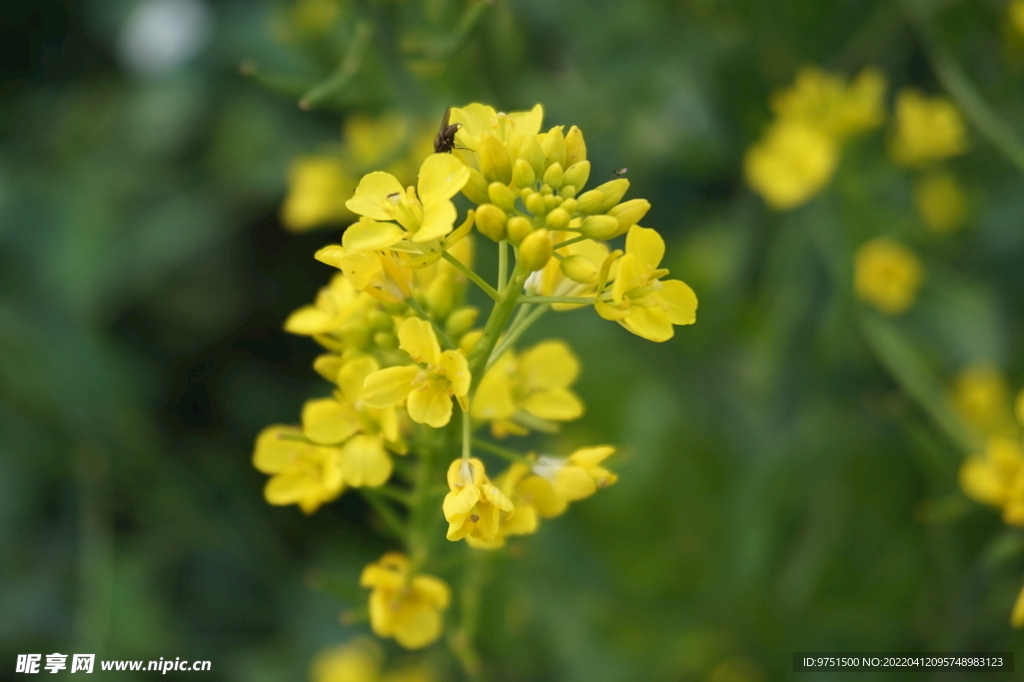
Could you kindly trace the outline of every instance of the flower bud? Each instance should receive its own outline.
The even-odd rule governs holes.
[[[590,174],[590,161],[582,160],[569,166],[565,171],[563,175],[563,185],[573,185],[578,191],[585,186]]]
[[[575,186],[571,185],[563,185],[557,194],[564,199],[574,198],[576,194],[576,190]]]
[[[564,210],[571,215],[576,212],[577,208],[577,203],[576,199],[572,198],[564,199],[561,206]]]
[[[624,178],[618,178],[602,184],[595,189],[601,191],[604,196],[604,201],[598,205],[597,213],[603,213],[607,212],[613,207],[620,202],[629,187],[629,181]]]
[[[486,134],[481,137],[478,151],[480,162],[480,169],[486,179],[492,182],[499,182],[506,185],[512,181],[512,163],[507,148],[497,138],[490,134]]]
[[[378,332],[373,337],[373,342],[378,348],[387,349],[395,349],[398,345],[397,339],[394,333],[390,332]]]
[[[560,163],[556,162],[547,168],[543,176],[542,181],[554,188],[558,188],[562,186],[563,180],[563,169]]]
[[[560,266],[561,272],[568,278],[576,282],[583,284],[591,284],[597,281],[598,275],[598,269],[590,260],[580,255],[571,255],[562,260]]]
[[[612,238],[617,232],[619,228],[618,220],[614,217],[606,215],[593,215],[587,217],[583,222],[580,228],[580,233],[584,236],[590,239],[604,240]]]
[[[455,284],[449,275],[440,275],[431,283],[426,293],[427,308],[436,319],[445,319],[454,306],[457,293]]]
[[[536,175],[531,164],[522,158],[516,160],[513,166],[512,176],[514,184],[518,187],[523,188],[529,188],[536,182]]]
[[[475,323],[479,315],[479,310],[471,306],[467,306],[455,310],[449,315],[445,323],[445,332],[452,337],[458,338],[470,330]]]
[[[529,212],[536,216],[544,215],[545,211],[545,198],[541,193],[534,192],[524,200],[525,206]]]
[[[480,204],[488,202],[488,182],[480,172],[473,168],[469,168],[470,177],[466,184],[462,189],[462,193],[473,203]]]
[[[549,166],[555,163],[565,166],[566,154],[566,149],[565,138],[562,130],[563,126],[553,126],[544,137],[541,143],[541,147],[544,154],[544,163],[545,167]]]
[[[475,215],[475,221],[477,229],[483,235],[496,242],[501,241],[505,236],[507,213],[493,204],[482,204],[477,209]]]
[[[565,138],[566,154],[566,163],[570,166],[579,162],[586,160],[586,148],[582,133],[577,126],[573,125],[570,129]]]
[[[636,199],[621,203],[611,208],[607,213],[607,215],[614,217],[618,220],[619,226],[616,236],[623,234],[629,230],[629,228],[638,223],[647,213],[651,207],[649,202],[645,199]]]
[[[555,195],[549,195],[544,197],[545,213],[550,211],[554,209],[561,203],[561,199]]]
[[[552,246],[548,231],[543,228],[530,233],[525,237],[519,247],[517,256],[519,265],[530,271],[534,271],[542,269],[550,259],[552,254]]]
[[[506,227],[508,240],[516,245],[520,244],[525,237],[533,232],[533,225],[529,220],[521,216],[514,216],[508,220]]]
[[[506,212],[510,212],[514,210],[516,196],[507,185],[497,182],[492,182],[487,189],[487,194],[491,202]]]
[[[553,194],[553,190],[550,185],[546,184],[542,184],[540,189],[540,193],[545,196],[549,196]]]
[[[555,208],[546,215],[545,221],[547,226],[548,227],[553,230],[563,230],[567,227],[570,220],[570,214],[561,208]]]
[[[522,143],[518,157],[528,162],[534,171],[535,177],[541,176],[545,169],[544,157],[544,153],[535,136],[530,136]]]
[[[483,333],[482,330],[474,330],[466,333],[458,342],[459,348],[462,352],[468,355],[476,346]]]

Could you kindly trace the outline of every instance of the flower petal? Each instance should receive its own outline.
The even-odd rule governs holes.
[[[309,445],[304,441],[301,429],[282,425],[273,425],[263,429],[257,437],[253,458],[254,467],[263,473],[272,474],[285,472],[294,467],[309,455]]]
[[[358,423],[350,406],[343,405],[333,398],[306,401],[302,411],[303,434],[311,441],[327,445],[341,443],[358,430]]]
[[[507,419],[515,413],[516,409],[512,393],[513,386],[508,374],[493,367],[485,374],[478,387],[472,401],[471,413],[474,418],[480,420],[486,420]]]
[[[674,333],[673,327],[666,312],[654,307],[648,307],[632,306],[624,319],[620,321],[621,325],[631,332],[645,339],[656,342],[663,342],[673,337]]]
[[[307,305],[293,312],[285,321],[284,328],[288,333],[303,335],[311,335],[329,332],[336,326],[337,320],[335,316],[312,305]]]
[[[379,370],[379,364],[371,355],[363,355],[346,362],[337,374],[337,381],[343,394],[351,403],[356,404],[362,399],[365,379],[371,374]]]
[[[434,428],[441,428],[449,423],[453,412],[452,401],[447,391],[447,381],[433,380],[411,392],[408,397],[406,408],[411,419],[415,422],[429,425]]]
[[[405,238],[407,233],[399,225],[389,222],[381,222],[365,217],[346,228],[342,238],[343,246],[349,254],[365,251],[385,250]]]
[[[341,466],[345,482],[354,487],[369,486],[379,486],[386,482],[392,473],[393,465],[379,438],[372,436],[361,434],[350,438],[343,448],[341,455]]]
[[[421,370],[415,366],[404,366],[390,367],[368,375],[364,381],[363,394],[363,402],[370,407],[383,408],[390,407],[404,401],[413,389],[412,382]]]
[[[577,466],[568,465],[560,469],[555,476],[554,485],[556,493],[566,501],[575,501],[583,499],[593,494],[597,489],[597,485],[584,469]]]
[[[629,230],[626,237],[626,253],[636,255],[642,270],[651,271],[657,268],[664,256],[665,250],[665,244],[663,239],[656,230],[633,225]]]
[[[377,220],[387,221],[393,219],[387,210],[388,204],[395,193],[402,194],[403,188],[400,182],[391,174],[379,171],[375,171],[364,176],[360,181],[352,198],[344,204],[351,212]]]
[[[418,318],[406,318],[399,327],[397,334],[400,348],[408,353],[415,361],[431,366],[436,366],[439,362],[441,353],[439,344],[435,333],[431,325],[428,321]]]
[[[654,294],[655,298],[662,304],[671,323],[675,325],[686,325],[693,324],[696,320],[696,311],[699,304],[695,293],[687,284],[679,280],[667,280],[661,282],[663,288]]]
[[[456,350],[446,350],[440,354],[440,365],[445,376],[451,384],[451,390],[456,397],[464,397],[468,394],[471,383],[471,376],[466,356]]]
[[[413,243],[423,243],[442,238],[452,232],[457,215],[456,209],[453,203],[445,198],[428,202],[424,208],[424,218],[419,228],[412,237]]]
[[[446,201],[457,195],[465,185],[470,176],[469,169],[461,162],[450,154],[439,154],[435,153],[425,159],[419,170],[418,188],[418,196],[421,203],[425,206],[436,201]]]
[[[583,414],[583,405],[578,397],[572,392],[566,389],[554,389],[532,393],[521,402],[522,408],[530,414],[538,418],[559,421],[567,421],[576,419]]]
[[[520,362],[520,373],[521,381],[529,390],[562,389],[572,384],[578,376],[580,367],[579,361],[567,344],[559,339],[539,343],[522,354]]]

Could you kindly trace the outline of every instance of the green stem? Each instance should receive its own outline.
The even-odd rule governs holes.
[[[508,332],[492,353],[485,368],[485,371],[491,367],[538,319],[550,309],[549,305],[545,304],[539,306],[530,313],[519,320],[514,321]],[[526,304],[521,309],[527,309]]]
[[[299,101],[299,107],[307,111],[325,99],[346,86],[349,82],[360,70],[371,42],[374,30],[373,25],[368,22],[364,21],[357,24],[355,35],[349,48],[334,74],[325,81],[309,90]]]
[[[499,248],[498,255],[498,292],[503,293],[507,285],[508,267],[508,242],[503,240],[498,243]]]
[[[913,22],[939,81],[979,132],[1015,166],[1024,173],[1024,143],[1011,126],[1006,124],[984,99],[943,42],[938,31],[928,17],[908,3]]]
[[[472,396],[482,377],[484,369],[519,299],[522,286],[529,274],[517,265],[513,272],[504,294],[495,304],[487,321],[482,335],[469,357],[472,380],[470,396]]]
[[[405,525],[398,516],[395,511],[383,498],[376,490],[369,488],[359,488],[360,492],[367,501],[382,518],[385,522],[389,529],[398,539],[403,540],[406,538],[406,529]]]
[[[524,303],[553,303],[574,304],[589,305],[594,303],[595,297],[591,296],[587,297],[557,296],[531,296],[522,296],[519,300]]]
[[[415,484],[411,497],[411,502],[408,544],[411,562],[411,570],[413,574],[427,563],[431,541],[431,521],[434,511],[434,497],[431,490],[433,483],[433,472],[436,456],[433,449],[427,448],[419,451],[418,463]]]
[[[587,239],[584,235],[580,235],[567,240],[554,245],[552,248],[556,250],[561,248]]]
[[[436,323],[432,317],[420,304],[413,296],[406,299],[406,303],[414,310],[419,317],[429,322],[432,326],[442,345],[447,349],[452,350],[457,347],[444,330]]]
[[[472,428],[472,422],[470,414],[468,410],[462,412],[462,458],[464,461],[469,460],[471,456]]]
[[[500,457],[514,463],[520,463],[532,468],[533,462],[523,455],[495,444],[479,439],[473,439],[472,444],[479,449]]]
[[[442,255],[442,257],[463,273],[472,281],[476,284],[491,298],[496,301],[501,301],[501,295],[478,275],[470,269],[464,264],[446,251]]]

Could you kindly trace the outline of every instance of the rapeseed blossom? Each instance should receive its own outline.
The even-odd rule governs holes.
[[[383,638],[393,637],[399,644],[409,649],[420,649],[434,642],[441,634],[443,627],[443,614],[450,602],[450,589],[444,581],[434,576],[422,574],[412,574],[409,559],[401,553],[392,552],[382,556],[379,562],[365,566],[360,579],[360,585],[372,589],[369,601],[370,622],[374,633]]]
[[[936,161],[962,154],[967,150],[967,130],[959,111],[949,100],[942,96],[928,97],[914,88],[905,88],[899,92],[896,100],[895,133],[890,145],[890,150],[894,160],[900,165],[911,167],[923,166]]]
[[[1018,425],[1014,420],[1014,407],[1011,402],[1011,392],[1005,376],[998,368],[991,364],[982,362],[970,365],[961,370],[955,378],[950,391],[950,396],[953,407],[969,429],[981,436],[1007,436],[1012,437],[1018,435]]]
[[[744,160],[744,172],[747,182],[773,209],[789,210],[805,203],[829,184],[838,166],[843,142],[857,134],[879,127],[886,119],[883,106],[886,83],[883,75],[874,69],[865,69],[850,83],[817,67],[805,67],[798,72],[793,87],[774,93],[771,99],[771,107],[776,116],[762,139],[749,148]]]
[[[524,454],[506,444],[516,436],[551,432],[584,414],[583,399],[572,390],[582,365],[565,340],[550,339],[519,349],[520,337],[543,314],[589,308],[639,337],[658,342],[673,338],[676,326],[694,324],[698,300],[693,290],[662,267],[666,246],[658,232],[641,225],[651,206],[644,198],[626,198],[631,183],[621,176],[587,189],[591,169],[582,132],[574,126],[542,129],[543,108],[505,114],[480,103],[449,110],[455,140],[451,153],[422,153],[415,178],[372,167],[346,191],[339,190],[350,167],[329,166],[329,172],[294,186],[287,202],[293,228],[342,217],[339,202],[354,220],[337,242],[319,249],[314,259],[338,269],[312,303],[297,309],[284,322],[287,332],[310,337],[325,350],[312,365],[332,388],[303,405],[298,425],[275,425],[258,437],[253,464],[271,477],[264,493],[270,504],[295,504],[308,514],[350,489],[363,496],[404,551],[389,553],[364,569],[360,584],[371,589],[369,615],[373,632],[414,650],[439,639],[451,593],[446,583],[425,573],[446,550],[433,545],[442,513],[449,542],[465,541],[474,550],[500,548],[510,536],[536,533],[541,519],[550,519],[618,479],[604,464],[614,447],[581,448],[567,456]],[[388,679],[364,652],[346,649],[324,657],[318,675],[344,674],[356,679]],[[382,128],[365,124],[362,136],[346,126],[346,155],[372,158],[382,149]],[[859,105],[834,124],[851,134],[874,120],[863,104],[870,98],[870,81],[850,89]],[[475,243],[496,243],[497,276],[488,281],[476,267]],[[472,285],[493,302],[486,315],[466,297]],[[441,462],[447,462],[447,494],[441,495]],[[503,470],[481,457],[507,460]],[[487,427],[502,445],[482,438]],[[460,194],[473,205],[462,213]]]
[[[979,502],[1000,509],[1007,524],[1024,528],[1024,446],[1017,438],[992,437],[987,442],[983,452],[974,454],[965,459],[959,471],[960,486],[967,495]]]
[[[854,262],[854,290],[858,298],[871,304],[887,315],[899,315],[907,311],[915,302],[923,279],[923,268],[918,258],[907,248],[888,238],[880,237],[863,244],[856,252]]]

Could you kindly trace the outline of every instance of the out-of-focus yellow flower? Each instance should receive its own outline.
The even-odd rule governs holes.
[[[953,103],[941,96],[927,97],[914,88],[904,88],[898,95],[896,103],[896,130],[890,148],[893,159],[899,164],[905,166],[922,166],[934,161],[963,154],[967,149],[967,130],[960,113]]]
[[[914,203],[927,229],[937,234],[946,234],[957,230],[965,225],[968,214],[968,198],[953,175],[943,172],[937,172],[926,175],[918,180],[914,192]]]
[[[597,446],[575,450],[569,457],[540,456],[532,468],[533,472],[548,480],[552,485],[556,494],[567,502],[577,501],[590,496],[598,490],[616,482],[618,476],[603,467],[600,464],[616,450],[611,446]]]
[[[330,648],[320,652],[310,665],[310,682],[378,682],[383,655],[379,648],[372,640],[358,639],[343,645]]]
[[[979,502],[1001,509],[1005,523],[1016,526],[1024,526],[1024,448],[1019,440],[1001,437],[992,437],[987,442],[984,452],[980,454],[974,454],[966,458],[959,471],[959,481],[961,487],[967,495]]]
[[[447,475],[450,490],[443,502],[444,515],[449,524],[446,538],[454,542],[469,537],[485,546],[494,542],[498,532],[502,513],[511,514],[515,508],[509,498],[491,482],[486,475],[483,463],[478,458],[456,459],[451,463]]]
[[[384,555],[379,562],[367,565],[364,569],[360,581],[361,586],[372,588],[369,604],[371,626],[375,634],[381,637],[392,637],[402,646],[408,649],[420,649],[436,641],[441,635],[443,624],[442,612],[448,607],[450,600],[450,589],[444,581],[434,576],[424,574],[410,575],[410,561],[403,554],[392,552]]]
[[[998,368],[988,363],[976,363],[967,367],[958,374],[952,385],[950,397],[954,408],[969,428],[982,436],[1016,436],[1019,428],[1014,422],[1010,389],[1004,376]]]
[[[673,325],[689,325],[696,321],[697,298],[692,289],[680,280],[660,280],[669,270],[659,268],[665,249],[664,241],[655,230],[633,225],[626,236],[626,252],[615,263],[617,268],[612,285],[606,290],[604,284],[610,271],[608,262],[603,268],[601,290],[595,304],[596,310],[603,318],[616,321],[629,331],[650,341],[663,342],[673,337],[674,331]]]
[[[393,113],[387,113],[378,117],[355,115],[346,118],[343,131],[344,157],[347,168],[357,176],[371,169],[382,169],[396,177],[404,187],[415,181],[422,161],[433,152],[432,140],[436,130],[433,123],[417,123],[406,116]]]
[[[837,144],[828,134],[818,128],[796,120],[779,120],[771,126],[762,140],[749,148],[744,159],[744,169],[747,182],[772,207],[779,210],[788,210],[803,204],[820,191],[829,183],[836,169],[839,157]]]
[[[312,336],[333,349],[338,348],[337,343],[325,342],[324,336],[328,335],[344,347],[355,350],[363,349],[370,341],[369,335],[371,327],[370,321],[371,313],[379,308],[379,302],[369,295],[356,290],[342,273],[337,273],[331,280],[328,286],[322,288],[318,293],[313,305],[306,305],[293,312],[287,319],[284,325],[285,330],[294,334]]]
[[[1024,588],[1022,588],[1017,598],[1013,607],[1010,620],[1012,627],[1017,628],[1024,626]],[[1024,34],[1024,16],[1021,19],[1020,30]],[[1024,9],[1020,12],[1024,14]],[[1024,4],[1024,3],[1015,3],[1018,4]]]
[[[923,269],[919,260],[909,249],[888,238],[880,237],[863,244],[856,252],[854,263],[854,289],[858,298],[870,303],[883,312],[890,315],[900,315],[915,303],[923,278]]]
[[[1007,6],[1008,17],[1011,25],[1019,34],[1024,35],[1024,0],[1010,0]]]
[[[345,488],[338,450],[309,443],[300,429],[282,425],[274,425],[266,428],[257,437],[253,459],[255,469],[272,476],[265,488],[264,494],[267,502],[273,505],[297,504],[304,513],[311,514],[323,504],[337,498]]]
[[[398,329],[399,347],[408,353],[416,364],[391,367],[374,372],[365,378],[363,400],[369,407],[386,408],[405,402],[410,419],[439,429],[449,423],[452,413],[451,398],[456,397],[464,411],[468,409],[467,399],[471,378],[465,355],[457,350],[441,350],[435,333],[429,322],[416,318],[407,318]]]
[[[338,158],[326,156],[305,156],[293,160],[289,173],[289,190],[281,209],[281,222],[287,229],[297,232],[303,232],[326,223],[342,222],[352,216],[345,206],[345,199],[350,196],[356,183]]]
[[[409,266],[410,259],[407,253],[392,251],[378,251],[369,249],[352,251],[342,246],[332,244],[322,248],[316,252],[315,257],[319,261],[340,269],[346,278],[357,291],[364,292],[384,302],[391,303],[402,302],[412,294],[413,274]],[[364,224],[362,220],[349,228]]]
[[[567,508],[568,502],[558,495],[552,483],[547,478],[534,474],[530,467],[521,463],[515,463],[499,476],[496,482],[500,489],[512,502],[514,509],[500,524],[498,537],[499,543],[507,536],[530,534],[536,531],[541,518],[551,518],[561,515]]]
[[[886,80],[877,69],[866,68],[849,84],[841,77],[828,73],[816,66],[806,66],[798,72],[792,87],[775,93],[771,101],[772,109],[780,119],[800,122],[816,128],[839,140],[851,135],[880,126],[885,120],[884,99]]]
[[[510,349],[486,373],[479,384],[472,403],[471,414],[475,419],[491,422],[494,435],[499,438],[509,434],[524,435],[531,425],[536,426],[534,419],[542,420],[541,427],[553,422],[574,420],[583,414],[583,406],[578,396],[569,389],[579,374],[579,361],[564,341],[544,341],[525,351],[519,357]]]

